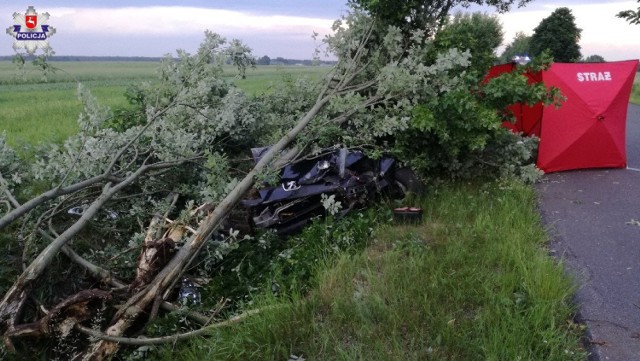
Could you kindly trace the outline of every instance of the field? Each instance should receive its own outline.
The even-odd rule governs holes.
[[[81,104],[76,96],[77,82],[81,82],[90,89],[100,102],[113,108],[127,107],[127,102],[124,93],[128,86],[137,82],[154,82],[157,62],[53,62],[52,65],[58,69],[48,77],[47,82],[41,82],[41,72],[33,70],[26,74],[26,82],[16,78],[16,67],[10,62],[0,62],[0,131],[7,131],[9,144],[15,146],[21,143],[36,144],[44,142],[60,142],[77,131],[76,119],[81,109]],[[268,89],[269,84],[285,73],[297,76],[319,77],[328,69],[323,67],[287,66],[261,66],[247,72],[247,79],[236,79],[236,69],[231,67],[225,68],[225,75],[238,86],[250,94],[257,94]]]
[[[77,130],[76,119],[82,107],[76,96],[77,82],[81,82],[90,89],[100,102],[113,108],[127,107],[127,102],[124,93],[128,86],[137,82],[153,82],[158,62],[53,62],[52,65],[58,69],[48,77],[47,82],[42,82],[40,71],[32,70],[26,74],[26,82],[18,79],[16,67],[9,61],[0,62],[0,131],[7,131],[9,145],[16,146],[22,143],[35,144],[46,142],[60,142]],[[249,70],[247,79],[236,79],[236,69],[229,67],[225,68],[225,73],[228,79],[247,92],[254,95],[266,90],[273,81],[284,74],[317,78],[328,70],[322,67],[287,66],[260,66],[255,69]],[[640,72],[636,76],[630,102],[640,105]]]
[[[631,95],[630,102],[635,104],[640,105],[640,72],[638,72],[635,77],[633,90],[632,91]]]

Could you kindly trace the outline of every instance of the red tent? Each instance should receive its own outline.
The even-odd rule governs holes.
[[[622,168],[626,166],[625,131],[629,96],[638,64],[638,60],[603,63],[554,63],[549,70],[544,72],[543,81],[547,87],[553,86],[558,87],[567,99],[560,108],[546,107],[543,112],[543,119],[537,166],[546,172],[551,172],[574,169],[591,168]]]
[[[508,121],[503,122],[503,126],[510,129],[515,132],[521,132],[526,136],[535,135],[539,137],[540,133],[543,108],[541,103],[531,106],[525,104],[517,103],[506,108],[516,117],[515,123]],[[508,63],[499,65],[492,67],[484,80],[485,83],[491,79],[504,73],[513,71],[516,66],[514,63]],[[537,83],[542,81],[542,73],[526,73],[529,84]]]
[[[638,65],[638,60],[603,63],[554,63],[550,69],[540,74],[527,74],[530,83],[543,81],[547,87],[558,87],[567,99],[558,110],[552,106],[543,108],[540,104],[533,107],[517,104],[510,107],[517,119],[515,124],[505,122],[505,126],[515,131],[520,131],[527,135],[537,135],[541,139],[539,149],[537,166],[546,172],[588,168],[618,168],[626,166],[625,137],[626,116],[630,92]],[[515,66],[511,64],[504,64],[492,68],[485,81],[504,72],[511,71]]]

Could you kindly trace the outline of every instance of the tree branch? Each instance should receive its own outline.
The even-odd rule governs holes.
[[[77,234],[97,213],[108,200],[121,190],[134,182],[145,173],[150,170],[171,167],[187,162],[188,158],[176,161],[168,162],[161,162],[140,167],[137,171],[131,174],[121,182],[115,185],[111,183],[107,183],[103,188],[102,194],[84,211],[79,219],[51,242],[36,258],[18,278],[13,285],[5,295],[0,303],[0,322],[12,316],[20,313],[23,304],[23,300],[26,295],[26,290],[35,279],[37,279],[44,270],[51,262],[55,256],[65,244]]]
[[[152,116],[146,125],[138,133],[135,137],[128,142],[125,146],[121,147],[118,153],[114,157],[103,173],[97,176],[78,182],[66,187],[59,185],[43,193],[39,196],[31,199],[27,202],[9,212],[0,219],[0,230],[41,204],[62,195],[73,193],[101,182],[108,181],[115,183],[119,183],[123,180],[115,177],[112,173],[113,169],[126,150],[134,144],[148,129],[156,120],[170,109],[172,103]]]
[[[73,193],[110,179],[110,175],[102,174],[101,175],[90,178],[66,187],[59,187],[53,188],[45,192],[16,208],[7,214],[0,218],[0,230],[41,204],[62,195]]]
[[[224,321],[206,326],[195,330],[179,334],[153,338],[129,338],[109,335],[78,324],[76,324],[76,329],[92,337],[98,338],[102,340],[121,344],[138,346],[164,344],[165,343],[171,343],[186,340],[195,337],[205,335],[213,330],[224,327],[230,326],[240,322],[250,317],[275,308],[277,306],[270,306],[262,309],[250,310]]]
[[[373,80],[367,81],[359,84],[348,86],[345,87],[336,91],[336,94],[343,94],[349,92],[359,92],[363,90],[365,90],[373,86],[378,83],[378,82],[377,78]]]
[[[155,114],[150,118],[145,126],[138,132],[134,138],[129,141],[126,145],[122,147],[112,160],[105,170],[103,174],[110,174],[113,169],[118,161],[122,156],[126,150],[136,142],[157,119],[168,111],[175,102],[174,101],[160,111]]]
[[[364,108],[377,104],[385,98],[379,95],[375,96],[370,98],[362,104],[353,108],[353,109],[346,113],[341,114],[341,115],[330,120],[327,122],[332,122],[337,124],[341,124],[343,123],[356,113]]]
[[[1,173],[0,174],[0,185],[4,186],[5,187],[4,192],[8,199],[11,204],[17,209],[20,205],[11,192],[8,188],[8,183],[3,177]],[[1,230],[2,226],[0,226]]]

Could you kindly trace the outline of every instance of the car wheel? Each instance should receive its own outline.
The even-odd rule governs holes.
[[[405,167],[396,169],[394,176],[395,183],[400,192],[402,197],[406,196],[408,194],[412,194],[416,196],[420,196],[424,194],[425,190],[425,185],[423,183],[412,169]]]

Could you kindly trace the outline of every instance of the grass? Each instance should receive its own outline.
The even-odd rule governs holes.
[[[637,72],[635,78],[631,94],[630,101],[630,102],[635,104],[640,105],[640,72]]]
[[[172,360],[177,352],[185,360],[286,360],[292,354],[310,360],[585,360],[579,340],[582,328],[572,322],[571,283],[564,275],[561,267],[548,257],[544,247],[546,236],[541,226],[532,189],[521,184],[499,185],[462,185],[447,186],[423,204],[426,213],[423,224],[416,226],[401,225],[381,226],[367,248],[358,254],[323,260],[318,268],[316,285],[306,296],[292,295],[293,301],[277,300],[270,296],[263,296],[262,306],[265,310],[241,323],[214,331],[211,336],[164,348],[154,356],[159,359]]]
[[[148,79],[153,77],[155,73],[156,62],[133,62],[121,61],[123,62],[52,62],[50,63],[57,71],[47,76],[47,83],[71,83],[72,87],[75,81],[105,81],[124,80],[128,82],[143,79]],[[8,61],[0,61],[0,85],[19,85],[24,83],[37,84],[42,84],[42,73],[29,64],[25,65],[25,79],[18,79],[16,66]]]
[[[27,73],[25,80],[20,81],[16,80],[16,68],[9,62],[0,62],[0,105],[3,110],[0,114],[0,131],[7,131],[9,145],[15,146],[24,143],[33,145],[38,143],[61,142],[77,130],[76,120],[82,107],[76,95],[77,80],[86,85],[101,102],[112,107],[121,107],[127,104],[124,92],[128,85],[134,82],[153,79],[155,63],[147,62],[75,62],[53,63],[58,70],[48,77],[48,82],[41,82],[41,72],[33,70]]]
[[[51,64],[60,69],[48,77],[48,82],[41,82],[41,73],[36,71],[28,72],[24,81],[16,80],[16,67],[10,62],[0,62],[0,132],[7,131],[8,141],[12,147],[24,143],[33,145],[38,143],[61,142],[77,130],[76,120],[82,106],[76,96],[77,80],[90,89],[100,102],[113,108],[124,107],[127,103],[124,93],[127,87],[133,83],[144,81],[154,81],[157,62],[55,62]],[[318,79],[328,68],[297,66],[260,66],[248,71],[246,79],[235,79],[236,71],[231,67],[225,68],[225,76],[248,93],[254,95],[268,89],[270,83],[275,81],[283,74],[290,74],[295,77],[306,76]]]
[[[0,114],[0,130],[7,131],[10,145],[25,143],[32,144],[54,142],[59,143],[78,130],[76,120],[82,108],[80,101],[76,97],[75,84],[64,83],[62,84],[44,84],[34,88],[33,85],[21,86],[16,85],[11,86],[12,92],[0,85],[0,106],[3,110]],[[100,85],[88,84],[95,96],[105,104],[114,107],[123,106],[127,104],[123,94],[124,86],[114,85]],[[72,89],[66,85],[73,85]]]

